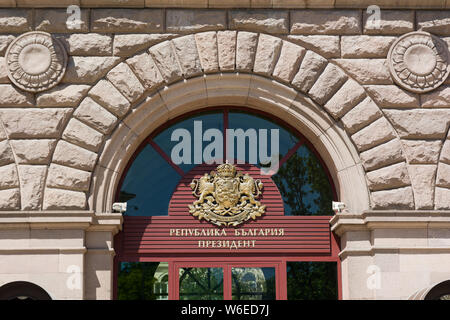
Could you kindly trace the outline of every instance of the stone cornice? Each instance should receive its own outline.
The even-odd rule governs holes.
[[[369,210],[361,214],[341,213],[336,215],[330,220],[331,228],[336,234],[340,236],[347,231],[367,230],[371,230],[379,228],[450,228],[450,211],[415,210],[403,210],[399,211],[389,210],[379,210],[375,211]]]
[[[348,0],[300,0],[286,4],[286,1],[282,0],[251,1],[249,0],[240,1],[232,0],[171,0],[62,0],[58,1],[54,0],[0,0],[0,7],[52,8],[61,7],[66,7],[72,4],[82,7],[93,8],[103,7],[138,8],[244,8],[272,8],[276,9],[285,8],[334,8],[338,9],[345,8],[356,8],[365,9],[371,5],[377,5],[384,9],[437,9],[450,8],[450,0],[402,0],[398,1],[384,0],[364,0],[360,1]]]
[[[121,228],[123,217],[120,213],[108,213],[96,214],[91,211],[79,211],[6,211],[0,212],[0,229],[13,229],[24,228],[37,229],[41,228],[52,229],[84,229],[88,231],[112,231],[115,235]]]

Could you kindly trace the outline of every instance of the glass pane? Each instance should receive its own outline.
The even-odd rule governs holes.
[[[179,300],[223,300],[223,268],[180,268],[179,273]]]
[[[276,300],[275,277],[275,267],[252,268],[249,267],[245,268],[232,268],[232,300]]]
[[[119,202],[127,202],[127,210],[125,215],[132,216],[155,216],[168,215],[168,210],[170,199],[181,177],[170,165],[170,164],[161,157],[159,153],[155,151],[153,147],[147,145],[138,155],[128,171],[122,185],[119,197]]]
[[[337,274],[337,264],[333,262],[287,262],[287,296],[288,300],[333,300],[338,299]]]
[[[234,149],[233,154],[235,159],[256,165],[260,168],[262,160],[259,153],[263,153],[263,157],[272,158],[270,156],[277,157],[281,160],[283,156],[287,154],[290,149],[299,141],[296,135],[287,129],[270,119],[238,111],[233,111],[229,113],[229,129],[233,129],[235,130],[242,129],[244,133],[248,133],[245,142],[245,154],[243,155],[238,152],[238,139],[234,137]],[[278,138],[273,141],[279,145],[277,149],[272,142],[272,130],[278,130]],[[257,161],[250,161],[250,154],[251,150],[256,155]],[[267,145],[267,150],[259,150],[263,145]],[[262,135],[260,130],[264,130],[266,132],[266,136]],[[250,146],[257,146],[259,147],[250,149]],[[255,139],[255,136],[257,141],[251,141],[251,139]],[[253,130],[254,134],[250,135]],[[238,130],[234,133],[237,134]]]
[[[203,154],[210,154],[204,151],[209,144],[214,143],[216,136],[208,137],[213,131],[208,129],[215,129],[220,131],[220,136],[217,142],[221,146],[219,155],[222,163],[223,161],[223,112],[203,113],[183,120],[171,126],[163,131],[153,138],[154,142],[186,173],[198,164],[202,164],[204,159]],[[191,155],[184,158],[184,152]],[[215,152],[211,152],[212,156],[216,157]],[[196,158],[200,160],[197,164],[195,162]],[[175,141],[172,141],[173,134]],[[180,148],[184,145],[187,148]],[[182,164],[178,162],[183,161]]]
[[[332,206],[333,192],[327,174],[319,161],[306,145],[302,145],[281,167],[276,175],[272,176],[273,180],[277,185],[284,201],[285,215],[333,215]]]
[[[118,292],[117,296],[118,300],[168,300],[168,262],[121,262],[118,277]]]

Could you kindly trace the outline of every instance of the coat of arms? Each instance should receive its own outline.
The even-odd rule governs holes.
[[[247,174],[238,173],[234,165],[227,163],[217,166],[216,171],[213,171],[209,174],[205,173],[200,179],[194,179],[190,185],[193,190],[193,194],[199,199],[189,206],[189,212],[200,220],[204,219],[218,226],[236,226],[250,219],[254,220],[265,212],[266,207],[256,200],[261,194],[263,183],[259,180],[255,180]]]

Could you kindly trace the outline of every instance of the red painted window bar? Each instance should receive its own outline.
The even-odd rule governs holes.
[[[179,299],[179,290],[180,268],[223,268],[223,299],[231,300],[232,268],[253,267],[261,268],[266,267],[274,268],[276,276],[276,299],[287,299],[287,281],[286,268],[288,262],[334,262],[337,266],[337,277],[338,299],[342,297],[341,280],[341,266],[339,256],[339,239],[331,232],[329,222],[331,216],[288,216],[284,215],[283,200],[277,187],[270,176],[260,174],[259,168],[250,164],[236,165],[237,169],[248,173],[255,179],[260,179],[264,185],[264,192],[260,200],[266,207],[266,214],[254,221],[249,221],[235,228],[225,228],[226,235],[211,240],[248,241],[255,240],[258,245],[238,248],[199,247],[199,241],[209,241],[211,237],[176,235],[174,230],[179,229],[202,230],[219,229],[206,221],[200,221],[189,214],[188,205],[196,200],[189,186],[192,180],[215,169],[217,165],[199,165],[186,173],[154,142],[153,138],[161,132],[180,120],[201,112],[197,111],[173,119],[151,134],[137,149],[127,165],[116,192],[117,200],[124,179],[130,167],[143,148],[150,144],[159,154],[182,177],[170,200],[168,216],[124,216],[123,229],[114,239],[115,256],[114,261],[114,298],[117,299],[117,281],[120,262],[169,262],[168,299]],[[311,143],[294,128],[269,114],[253,109],[239,108],[239,110],[273,119],[298,135],[299,140],[280,161],[279,168],[304,144],[312,151],[326,172],[333,192],[333,200],[337,200],[335,188],[327,167]],[[208,111],[219,110],[223,112],[224,133],[228,126],[228,113],[236,107],[207,108]],[[241,236],[243,229],[247,234],[249,229],[254,230],[257,234],[246,237]],[[224,158],[226,154],[226,135],[224,135]],[[283,228],[283,235],[273,233]],[[259,230],[268,230],[266,235],[261,235]]]

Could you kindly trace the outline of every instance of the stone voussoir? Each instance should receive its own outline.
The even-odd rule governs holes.
[[[47,180],[47,186],[55,188],[72,190],[77,191],[88,191],[91,177],[91,172],[84,171],[56,164],[51,164],[48,171]]]
[[[364,169],[368,171],[379,169],[393,164],[406,161],[403,154],[402,147],[401,143],[399,139],[394,139],[378,146],[368,150],[361,153],[360,156]]]
[[[88,91],[91,87],[89,85],[71,84],[64,84],[55,87],[47,91],[41,93],[37,95],[36,100],[37,106],[42,107],[76,107],[86,95]]]
[[[353,134],[382,116],[382,113],[377,105],[373,101],[370,97],[365,97],[365,99],[363,100],[343,116],[341,120],[344,126],[349,134]]]
[[[88,57],[80,56],[73,56],[68,59],[68,63],[66,72],[62,80],[63,83],[93,84],[106,75],[106,73],[119,63],[121,59],[118,57],[102,57],[86,56]]]
[[[10,165],[0,166],[0,190],[5,189],[9,189],[14,188],[19,186],[19,181],[17,172],[17,168],[15,164],[8,164]]]
[[[104,107],[109,111],[114,114],[120,118],[124,116],[128,111],[131,105],[129,101],[112,85],[109,81],[102,79],[89,91],[89,96],[98,103]]]
[[[284,82],[289,83],[291,82],[298,71],[301,61],[305,53],[305,49],[302,47],[283,40],[280,56],[276,65],[273,73],[273,77]]]
[[[282,40],[276,37],[264,34],[260,34],[257,47],[253,71],[258,74],[269,76],[271,75],[273,71],[278,60],[282,45]]]
[[[292,84],[293,86],[304,93],[306,93],[311,89],[315,82],[328,64],[327,60],[319,55],[312,51],[308,50],[305,54],[300,66],[298,73],[294,77]]]
[[[248,72],[253,69],[257,46],[258,40],[258,34],[250,32],[239,31],[237,35],[236,56],[236,69],[239,71],[244,71]]]
[[[170,41],[165,41],[150,48],[149,52],[154,60],[162,76],[167,83],[173,82],[182,78],[183,73],[179,65],[173,45]]]
[[[362,86],[352,79],[348,79],[342,86],[328,101],[323,107],[336,119],[341,117],[363,100],[366,96],[365,91]]]
[[[67,190],[58,189],[50,188],[46,187],[44,193],[43,210],[84,210],[86,207],[86,195],[84,192]]]
[[[408,210],[412,210],[415,208],[412,187],[409,186],[401,188],[389,190],[376,191],[371,193],[372,204],[371,205],[372,209],[376,210],[397,209],[401,210],[403,209]]]
[[[218,55],[219,67],[221,71],[234,71],[236,62],[235,63],[236,53],[236,45],[237,31],[218,31],[217,36]]]
[[[309,91],[309,96],[319,104],[324,105],[339,89],[343,84],[347,81],[348,77],[340,68],[333,64],[328,64],[322,73]]]
[[[89,125],[95,129],[105,134],[109,134],[114,127],[117,121],[117,117],[108,111],[93,100],[89,97],[86,97],[81,103],[74,113],[74,117],[83,122]]]
[[[200,75],[202,71],[201,65],[198,53],[194,35],[187,35],[182,37],[173,39],[172,41],[175,52],[184,76],[186,78],[194,77]]]
[[[196,43],[200,61],[204,73],[213,73],[219,71],[218,49],[217,46],[217,33],[213,31],[198,33],[194,35]],[[239,45],[238,48],[239,51]],[[237,57],[238,60],[238,54]]]
[[[11,145],[14,150],[15,155],[17,160],[17,163],[22,164],[31,164],[38,165],[49,164],[51,156],[56,145],[56,139],[21,139],[19,140],[10,140]]]
[[[450,188],[450,165],[441,162],[438,166],[436,184],[437,186],[446,188]]]
[[[72,118],[68,124],[62,136],[67,141],[75,144],[92,151],[97,152],[101,145],[103,141],[103,134],[96,130],[88,126],[82,122],[74,118]]]
[[[367,178],[370,191],[375,191],[391,189],[407,186],[411,184],[410,178],[408,173],[408,169],[405,162],[402,162],[372,171],[367,173]]]
[[[125,61],[131,68],[135,74],[144,86],[145,90],[151,90],[157,88],[162,85],[164,81],[153,59],[146,51]]]
[[[436,165],[411,165],[407,167],[410,174],[414,195],[415,205],[415,209],[418,210],[422,209],[425,210],[433,209],[434,205],[434,196],[435,186],[434,184],[436,172]]]
[[[111,70],[108,73],[106,77],[119,91],[127,100],[131,103],[135,102],[138,98],[142,96],[145,90],[141,83],[131,69],[126,63],[122,62]]]
[[[396,137],[393,129],[389,122],[383,116],[377,120],[359,131],[351,136],[351,138],[360,152],[367,150],[383,143],[391,140]]]
[[[428,140],[407,140],[403,139],[402,141],[404,148],[406,158],[409,164],[436,164],[438,160],[441,148],[442,142],[441,140],[430,141]]]
[[[93,171],[95,165],[97,160],[98,155],[94,152],[88,150],[63,140],[59,140],[54,153],[53,158],[53,162],[70,167],[88,171]]]

